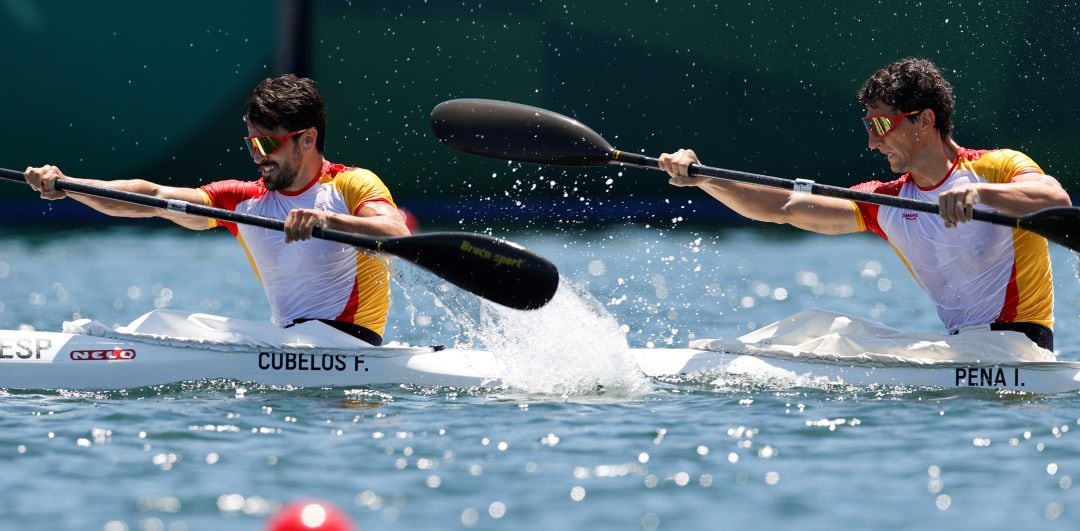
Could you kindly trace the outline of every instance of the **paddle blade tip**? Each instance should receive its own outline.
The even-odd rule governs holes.
[[[545,109],[506,101],[472,98],[447,100],[435,106],[431,114],[431,125],[436,137],[443,143],[458,151],[499,159],[530,163],[572,166],[591,166],[607,164],[612,158],[613,147],[592,129],[573,119]]]
[[[533,265],[533,270],[529,279],[530,289],[516,293],[509,299],[498,303],[511,308],[526,311],[539,310],[548,304],[554,297],[558,289],[559,281],[559,274],[556,267],[544,258],[537,256]]]
[[[435,232],[383,240],[380,251],[396,256],[430,271],[448,282],[483,298],[506,307],[522,310],[536,310],[547,304],[554,296],[559,284],[559,274],[555,265],[545,258],[513,242],[485,235],[453,232]]]
[[[493,238],[476,240],[474,234],[472,247],[464,252],[482,257],[488,263],[486,267],[478,265],[471,278],[451,280],[455,284],[497,304],[513,309],[527,311],[537,310],[545,306],[554,298],[561,280],[557,267],[547,259],[513,242]]]

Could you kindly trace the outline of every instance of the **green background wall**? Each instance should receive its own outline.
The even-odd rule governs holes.
[[[957,141],[968,147],[1013,147],[1027,152],[1073,191],[1080,189],[1080,131],[1071,126],[1080,116],[1075,86],[1080,74],[1075,56],[1080,40],[1080,6],[1070,2],[961,1],[947,2],[653,1],[455,2],[403,1],[312,1],[302,69],[320,83],[329,107],[328,158],[376,170],[391,186],[399,203],[428,217],[452,221],[507,217],[587,220],[662,217],[678,211],[700,216],[717,215],[700,193],[670,188],[660,174],[643,170],[538,168],[460,155],[436,142],[427,123],[431,107],[448,98],[477,97],[513,100],[576,116],[620,148],[654,154],[690,145],[711,165],[842,185],[891,177],[881,157],[868,151],[853,93],[873,70],[905,55],[929,57],[945,70],[957,93]],[[45,2],[0,0],[0,65],[5,122],[0,135],[0,165],[15,168],[52,161],[74,175],[107,178],[145,177],[172,184],[192,185],[218,178],[254,178],[253,167],[241,144],[243,102],[255,82],[288,67],[278,59],[288,2]],[[6,219],[34,216],[55,220],[72,211],[68,205],[45,205],[14,185],[0,188]]]

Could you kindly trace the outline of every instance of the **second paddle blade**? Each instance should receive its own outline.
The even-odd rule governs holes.
[[[441,103],[434,108],[431,115],[433,130],[440,141],[462,152],[507,160],[540,164],[550,164],[572,166],[590,166],[607,164],[611,160],[612,147],[599,134],[576,120],[541,108],[503,101],[483,99],[456,99]]]
[[[1053,242],[1075,251],[1080,251],[1080,208],[1074,207],[1055,207],[1042,210],[1020,218],[1018,223],[1019,227],[1040,235]]]
[[[559,275],[554,263],[516,244],[503,240],[477,234],[444,232],[420,234],[402,238],[392,238],[381,242],[379,250],[395,255],[431,271],[447,281],[488,300],[514,309],[531,310],[540,308],[552,299],[558,287]]]

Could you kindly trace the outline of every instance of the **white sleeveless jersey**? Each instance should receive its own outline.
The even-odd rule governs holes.
[[[853,209],[857,211],[860,231],[870,231],[887,240],[937,307],[938,315],[951,333],[968,326],[1010,322],[1028,322],[1053,327],[1052,273],[1047,240],[1033,233],[995,224],[974,221],[946,228],[940,215],[853,202]],[[983,182],[1006,183],[1017,175],[1042,171],[1030,158],[1019,152],[1008,150],[980,151],[961,149],[953,167],[941,183],[930,189],[919,188],[908,173],[889,183],[873,182],[856,185],[854,189],[937,204],[940,193],[962,184]]]

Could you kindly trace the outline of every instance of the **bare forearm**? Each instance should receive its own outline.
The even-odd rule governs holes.
[[[1071,200],[1068,194],[1055,179],[1047,177],[1046,179],[1038,178],[1000,185],[988,184],[978,187],[979,203],[1003,213],[1015,215],[1026,215],[1046,208],[1071,206]]]
[[[68,197],[110,216],[136,218],[152,217],[160,214],[160,209],[92,196],[74,193],[69,193]],[[95,187],[130,192],[152,196],[156,196],[159,186],[144,180],[126,180],[106,181],[72,178],[68,177],[66,180]]]
[[[356,216],[337,214],[330,214],[327,219],[326,228],[368,236],[379,237],[390,237],[409,236],[410,232],[400,215],[395,212],[384,215]]]
[[[693,150],[680,148],[675,154],[665,153],[658,158],[659,168],[671,175],[670,184],[681,187],[693,186],[698,187],[742,216],[759,221],[788,224],[804,230],[825,234],[844,234],[859,230],[858,218],[851,201],[836,198],[797,193],[789,190],[690,175],[689,170],[692,164],[701,164]]]
[[[711,180],[700,185],[707,193],[739,214],[752,220],[782,224],[788,224],[801,229],[824,234],[842,234],[854,232],[858,229],[856,217],[850,202],[846,200],[795,193],[791,191],[761,186],[725,181]]]
[[[166,210],[83,194],[68,193],[58,185],[62,181],[81,184],[86,187],[126,192],[169,200],[192,202],[201,202],[205,196],[199,190],[191,188],[177,188],[161,186],[144,180],[127,180],[105,181],[67,177],[57,166],[45,165],[40,167],[28,167],[23,174],[27,184],[46,200],[61,200],[69,197],[94,209],[111,216],[139,218],[157,216],[170,220],[184,227],[196,230],[203,230],[210,227],[205,219]]]
[[[204,230],[210,227],[205,218],[157,208],[87,195],[72,193],[67,196],[109,216],[132,218],[158,217],[169,220],[183,227],[194,230]],[[129,192],[152,197],[198,203],[201,199],[200,192],[194,189],[165,187],[145,180],[126,180],[104,181],[85,179],[65,178],[71,181],[106,189]]]
[[[784,210],[790,199],[791,191],[728,181],[710,180],[698,186],[715,199],[742,216],[757,221],[776,223],[788,223]]]

